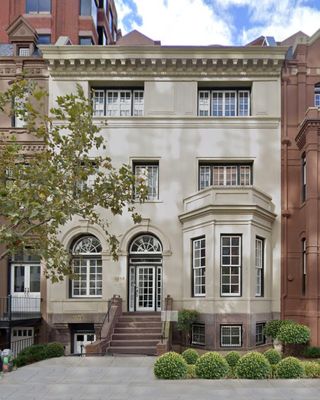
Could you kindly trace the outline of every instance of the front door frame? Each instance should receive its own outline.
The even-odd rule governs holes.
[[[129,263],[128,271],[127,300],[127,306],[129,312],[154,312],[161,311],[162,295],[163,269],[162,263],[158,263],[154,264],[150,263],[140,264],[134,265]],[[138,296],[137,279],[138,269],[144,267],[153,268],[153,308],[146,309],[138,307]],[[135,280],[132,283],[132,277]]]

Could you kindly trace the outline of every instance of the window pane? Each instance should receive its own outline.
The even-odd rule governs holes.
[[[38,39],[37,44],[43,44],[41,45],[50,44],[51,42],[51,35],[38,35]]]
[[[93,45],[93,42],[91,37],[79,37],[79,44],[82,45]]]
[[[25,288],[25,267],[23,266],[15,266],[14,269],[14,292],[21,293],[23,293]]]
[[[50,13],[51,11],[51,0],[38,0],[39,12],[45,12]]]
[[[147,199],[150,200],[157,200],[158,198],[158,184],[159,166],[157,165],[136,165],[134,168],[136,177],[144,180],[148,188],[148,195]]]
[[[144,114],[144,92],[142,91],[134,91],[133,94],[133,116],[143,116]]]
[[[26,13],[34,12],[38,12],[38,1],[40,0],[26,0]]]
[[[227,116],[235,116],[236,114],[236,92],[225,92],[224,95],[225,104],[224,109],[224,115]]]
[[[241,116],[248,116],[249,114],[249,95],[250,95],[249,91],[239,91],[238,94],[238,115]]]
[[[93,93],[93,102],[94,116],[100,116],[98,117],[104,116],[104,108],[105,98],[105,94],[104,90],[94,90]]]
[[[209,166],[200,166],[200,172],[199,177],[200,181],[199,188],[201,190],[205,188],[210,186],[211,182],[211,167]]]
[[[80,15],[85,16],[90,16],[91,14],[91,1],[93,0],[81,0],[80,3]]]
[[[199,91],[198,98],[198,110],[199,116],[209,116],[210,114],[210,92],[208,91]]]
[[[193,282],[193,296],[201,296],[205,295],[205,265],[206,257],[205,242],[205,238],[200,238],[192,241],[192,260]]]
[[[30,292],[35,293],[41,292],[40,291],[40,265],[36,266],[30,266]]]

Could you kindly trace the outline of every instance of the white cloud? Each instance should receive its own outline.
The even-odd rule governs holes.
[[[309,5],[318,3],[307,0],[180,0],[116,0],[119,24],[122,29],[123,34],[127,33],[122,21],[128,16],[132,22],[131,29],[136,29],[155,40],[161,40],[163,45],[201,45],[216,44],[229,45],[233,43],[240,43],[245,44],[262,35],[274,36],[277,41],[281,41],[300,30],[311,36],[320,26],[320,8],[313,8]],[[236,13],[239,6],[247,6],[250,19],[244,29],[236,28],[238,22]],[[137,15],[141,18],[141,25],[138,21],[131,8],[132,2],[135,6]]]
[[[169,44],[186,45],[231,44],[232,39],[231,28],[226,19],[222,19],[217,13],[202,0],[132,0],[136,5],[138,13],[142,18],[142,24],[133,23],[132,28],[137,29],[154,40],[160,40],[163,45]],[[124,17],[130,13],[126,0],[117,0],[118,19],[123,32],[125,34],[125,29],[121,22]]]

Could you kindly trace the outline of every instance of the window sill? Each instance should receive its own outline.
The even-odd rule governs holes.
[[[66,300],[70,300],[75,301],[83,300],[98,301],[96,300],[105,301],[109,301],[104,299],[103,300],[102,296],[96,296],[98,297],[92,296],[81,296],[77,297],[71,297]]]
[[[141,204],[142,205],[148,203],[163,203],[163,201],[161,200],[146,200],[143,202],[137,201],[133,201],[137,204]]]

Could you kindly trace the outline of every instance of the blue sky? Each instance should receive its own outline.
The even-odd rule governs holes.
[[[115,0],[118,12],[119,25],[124,34],[136,29],[155,40],[160,40],[165,45],[207,45],[211,44],[238,45],[246,44],[260,35],[274,36],[276,40],[280,41],[301,30],[310,36],[320,28],[320,0]]]

